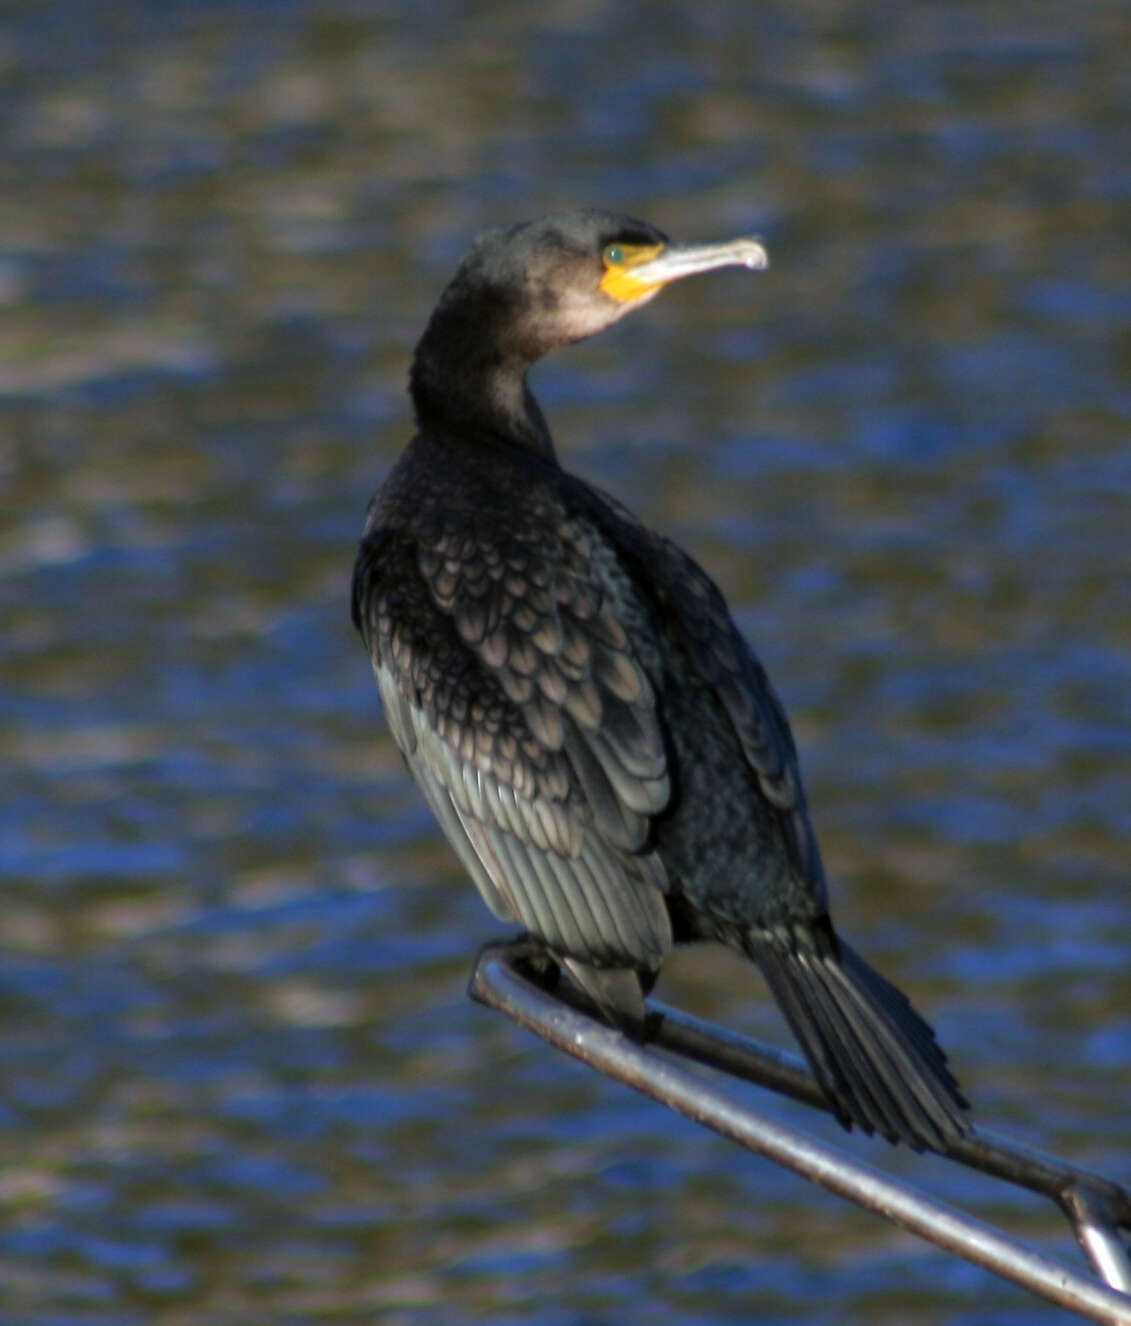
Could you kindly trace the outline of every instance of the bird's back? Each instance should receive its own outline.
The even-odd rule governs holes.
[[[564,797],[570,817],[589,823],[618,851],[653,849],[664,867],[668,891],[687,895],[705,937],[768,922],[784,907],[811,916],[824,909],[824,879],[805,804],[789,725],[763,671],[735,627],[720,592],[693,559],[636,520],[623,506],[546,459],[515,448],[469,450],[423,434],[406,451],[376,501],[361,554],[354,601],[391,600],[392,616],[415,627],[400,657],[430,685],[416,690],[449,742],[458,736],[442,692],[461,680],[501,735],[488,751],[481,722],[474,752],[469,734],[458,733],[466,753],[495,771],[516,750],[533,766],[501,769],[520,786]],[[591,739],[610,744],[602,779],[560,727],[572,717],[591,720]],[[608,665],[605,674],[570,676],[570,649]]]
[[[706,572],[683,549],[644,525],[617,501],[572,477],[564,481],[576,505],[593,522],[640,605],[633,645],[650,656],[674,784],[672,802],[655,824],[655,844],[679,893],[690,903],[700,937],[729,938],[753,925],[772,924],[783,910],[810,918],[824,911],[827,899],[823,868],[807,810],[795,746],[783,708],[761,664],[733,622],[723,596]]]

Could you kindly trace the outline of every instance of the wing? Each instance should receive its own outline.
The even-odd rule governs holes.
[[[354,615],[370,650],[390,729],[447,836],[496,916],[518,920],[560,955],[573,955],[595,966],[654,971],[671,945],[663,866],[647,846],[650,819],[671,797],[665,751],[650,681],[632,654],[609,587],[601,582],[585,530],[552,511],[531,513],[520,529],[464,513],[422,518],[410,531],[377,530],[364,540],[354,575]]]
[[[775,812],[783,841],[797,875],[811,886],[814,899],[827,906],[827,883],[816,837],[809,816],[796,748],[786,714],[764,668],[735,625],[723,595],[703,569],[677,545],[648,529],[614,498],[596,493],[606,514],[605,534],[615,540],[641,582],[649,584],[671,633],[677,638],[685,658],[717,695],[728,716],[749,767],[756,773],[760,790]]]

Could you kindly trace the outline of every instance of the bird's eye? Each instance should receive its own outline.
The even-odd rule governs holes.
[[[605,267],[611,267],[619,266],[624,263],[627,255],[624,246],[615,243],[604,246],[602,257]]]

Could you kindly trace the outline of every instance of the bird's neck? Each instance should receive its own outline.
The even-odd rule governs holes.
[[[436,428],[472,441],[517,445],[551,459],[556,456],[546,420],[525,379],[531,362],[495,335],[491,320],[442,306],[435,312],[415,352],[410,373],[410,388],[418,426],[424,431]]]

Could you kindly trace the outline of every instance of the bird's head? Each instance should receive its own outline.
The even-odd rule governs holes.
[[[725,266],[766,267],[766,249],[754,238],[740,238],[716,244],[674,245],[663,232],[642,221],[594,208],[551,214],[541,219],[483,233],[476,241],[442,298],[440,311],[455,304],[477,308],[485,321],[484,333],[497,335],[506,347],[528,363],[559,347],[595,334],[653,298],[667,284],[681,278]]]
[[[668,282],[724,266],[765,267],[766,251],[756,239],[740,238],[718,244],[678,246],[649,224],[594,208],[562,213],[480,235],[442,295],[414,355],[409,384],[420,429],[459,438],[505,438],[550,455],[554,454],[546,422],[526,384],[526,371],[538,359],[557,348],[595,334],[653,298]]]

